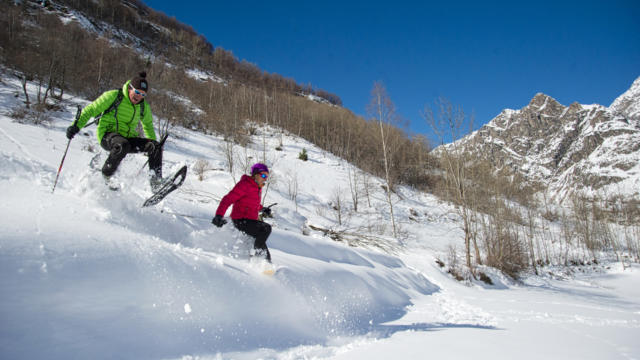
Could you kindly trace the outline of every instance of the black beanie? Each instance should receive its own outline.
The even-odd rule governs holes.
[[[138,77],[136,77],[131,80],[131,84],[134,88],[148,92],[149,88],[148,90],[149,85],[146,79],[146,73],[147,72],[144,71],[140,72]]]

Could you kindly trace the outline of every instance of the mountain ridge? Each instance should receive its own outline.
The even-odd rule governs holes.
[[[608,107],[599,104],[585,105],[574,102],[566,107],[552,97],[541,92],[536,94],[526,106],[518,110],[506,109],[480,129],[457,141],[456,145],[463,151],[470,151],[479,158],[490,162],[498,171],[505,170],[512,174],[522,175],[528,184],[548,192],[552,197],[562,202],[569,194],[580,193],[591,197],[598,196],[608,198],[618,195],[638,197],[640,185],[640,76],[625,93],[621,95]]]

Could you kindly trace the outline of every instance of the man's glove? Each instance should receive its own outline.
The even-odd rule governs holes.
[[[81,130],[74,124],[70,126],[69,126],[66,131],[66,137],[70,140]]]
[[[213,224],[218,227],[222,227],[223,225],[227,223],[227,221],[220,215],[215,215],[215,216],[212,221],[212,225]]]
[[[143,151],[149,155],[150,155],[154,152],[156,147],[155,142],[156,141],[148,141],[145,145]]]
[[[267,217],[271,217],[272,213],[272,212],[270,207],[263,207],[260,211],[263,215],[263,216]]]

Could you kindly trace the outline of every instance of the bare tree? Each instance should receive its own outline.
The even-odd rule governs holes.
[[[26,108],[29,108],[31,103],[30,102],[29,96],[28,94],[27,87],[28,79],[26,75],[22,75],[20,78],[24,95],[25,95],[25,104]]]
[[[193,166],[193,170],[197,177],[199,181],[203,181],[205,172],[211,168],[210,164],[207,160],[203,159],[198,159]]]
[[[397,237],[397,229],[393,209],[393,203],[391,197],[393,187],[391,182],[390,171],[389,156],[387,148],[388,137],[388,131],[385,136],[385,125],[392,123],[397,121],[398,117],[395,111],[395,106],[391,100],[384,86],[381,82],[374,82],[373,88],[371,92],[371,100],[368,106],[368,112],[375,118],[379,125],[383,159],[384,161],[384,170],[386,185],[387,202],[389,206],[391,221],[393,232],[393,236]]]
[[[339,185],[338,187],[334,189],[332,198],[331,203],[331,208],[335,211],[336,219],[338,220],[338,224],[341,225],[343,224],[343,220],[344,204],[342,191]]]
[[[436,151],[440,158],[444,173],[445,191],[457,205],[456,209],[462,220],[462,229],[464,233],[466,264],[473,275],[471,259],[471,241],[475,237],[473,224],[476,208],[475,197],[471,195],[474,185],[467,170],[467,161],[466,156],[461,150],[457,141],[461,138],[466,117],[462,107],[453,106],[447,99],[441,98],[436,101],[437,115],[434,114],[430,106],[425,106],[423,117],[439,139],[440,144],[445,144],[445,139],[452,140],[450,145],[437,147]],[[471,117],[469,127],[469,133],[472,128],[473,119]]]
[[[233,176],[234,168],[234,144],[232,140],[227,138],[224,143],[224,153],[228,168],[229,173]]]
[[[358,212],[358,206],[360,194],[359,184],[358,180],[360,176],[359,169],[352,165],[348,165],[348,169],[349,183],[351,197],[353,204],[353,208],[355,212]]]
[[[536,261],[534,242],[534,237],[536,237],[536,214],[532,204],[527,204],[530,206],[526,206],[527,233],[526,236],[528,240],[527,243],[531,264],[536,275],[538,275],[538,271]]]

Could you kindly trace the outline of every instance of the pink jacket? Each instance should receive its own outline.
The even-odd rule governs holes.
[[[216,211],[216,215],[224,216],[229,206],[234,205],[231,213],[231,219],[246,219],[257,220],[259,211],[262,209],[261,200],[261,189],[252,177],[247,175],[243,175],[240,180],[228,194],[223,197]]]

